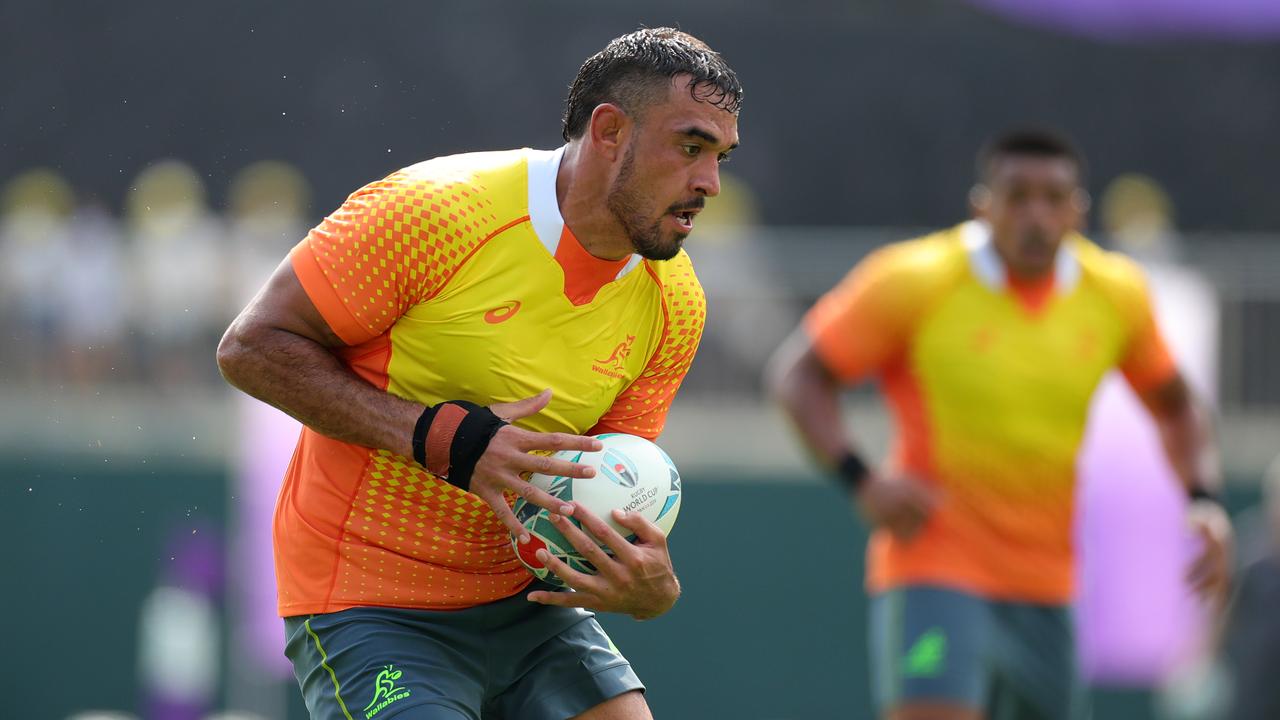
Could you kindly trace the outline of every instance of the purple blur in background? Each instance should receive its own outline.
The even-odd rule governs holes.
[[[1261,39],[1280,37],[1280,3],[1275,0],[968,0],[972,5],[1019,22],[1072,33],[1116,40],[1131,39],[1190,38]]]
[[[1076,540],[1079,550],[1077,617],[1079,656],[1085,678],[1095,684],[1144,686],[1159,681],[1204,650],[1207,613],[1183,579],[1199,543],[1185,524],[1186,495],[1165,457],[1153,420],[1118,372],[1105,379],[1095,396],[1078,466],[1079,484]],[[1189,384],[1200,397],[1213,404],[1218,337],[1217,300],[1209,286],[1194,273],[1169,265],[1146,266],[1155,311],[1165,339]]]
[[[277,597],[273,561],[272,524],[276,498],[301,430],[300,424],[280,411],[246,396],[238,395],[237,400],[239,418],[240,454],[237,465],[236,499],[231,506],[237,529],[234,537],[233,560],[238,568],[234,576],[237,581],[234,631],[238,636],[237,647],[248,655],[246,659],[258,670],[278,678],[289,678],[292,674],[291,665],[284,655],[284,629],[277,612]]]

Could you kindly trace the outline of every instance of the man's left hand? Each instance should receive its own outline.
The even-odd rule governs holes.
[[[615,522],[636,534],[637,542],[631,544],[609,525],[578,503],[574,503],[573,517],[581,523],[586,533],[560,514],[549,514],[552,523],[585,559],[597,568],[599,574],[591,575],[576,571],[544,549],[538,551],[538,558],[575,592],[533,591],[527,596],[529,600],[543,604],[629,614],[637,620],[650,619],[664,613],[673,606],[680,593],[680,587],[674,573],[665,536],[659,528],[638,513],[624,513],[616,509],[613,514]],[[591,536],[600,540],[612,553],[606,552]]]

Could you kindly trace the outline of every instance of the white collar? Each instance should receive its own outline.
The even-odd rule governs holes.
[[[968,253],[971,269],[976,277],[985,285],[994,290],[1004,290],[1007,286],[1007,275],[1005,267],[994,246],[989,225],[982,220],[972,220],[963,224],[960,231],[963,243]],[[1069,244],[1065,241],[1060,246],[1055,258],[1054,279],[1055,293],[1066,294],[1073,290],[1079,281],[1081,272],[1079,262]]]
[[[565,224],[559,209],[556,191],[556,180],[566,145],[552,151],[529,150],[527,154],[528,204],[530,222],[537,237],[551,255],[555,256],[565,230]],[[620,279],[640,264],[642,257],[633,253],[614,279]]]
[[[563,232],[564,222],[559,210],[555,187],[558,170],[566,147],[563,146],[553,151],[532,150],[527,153],[528,182],[528,205],[530,222],[536,235],[550,254],[554,256]]]

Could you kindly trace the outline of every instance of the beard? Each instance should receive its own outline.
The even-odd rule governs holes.
[[[668,260],[679,254],[685,234],[671,232],[664,233],[662,225],[665,215],[649,221],[643,208],[649,204],[634,184],[634,162],[635,146],[629,148],[606,200],[607,207],[621,225],[638,255],[650,260]]]

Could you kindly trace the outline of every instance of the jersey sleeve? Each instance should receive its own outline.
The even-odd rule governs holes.
[[[349,345],[357,345],[384,334],[408,309],[434,295],[462,263],[480,235],[482,201],[460,181],[439,182],[400,171],[358,190],[308,234],[291,252],[291,265],[311,301],[337,336]]]
[[[661,434],[672,402],[694,359],[705,324],[706,312],[706,297],[685,255],[681,254],[685,268],[677,269],[665,279],[658,282],[662,289],[664,322],[662,336],[656,349],[638,378],[622,392],[588,434],[597,434],[611,432],[627,433],[654,440]]]
[[[1146,280],[1139,268],[1133,265],[1128,274],[1127,291],[1121,296],[1129,306],[1126,313],[1130,322],[1130,334],[1118,366],[1134,391],[1141,395],[1171,380],[1177,373],[1176,364],[1159,329],[1154,313]]]
[[[805,316],[803,326],[823,364],[844,383],[854,383],[876,375],[907,349],[913,324],[929,295],[930,285],[936,286],[942,278],[929,271],[930,263],[920,261],[929,253],[922,240],[888,246],[872,253],[854,267],[838,285],[823,296]]]

